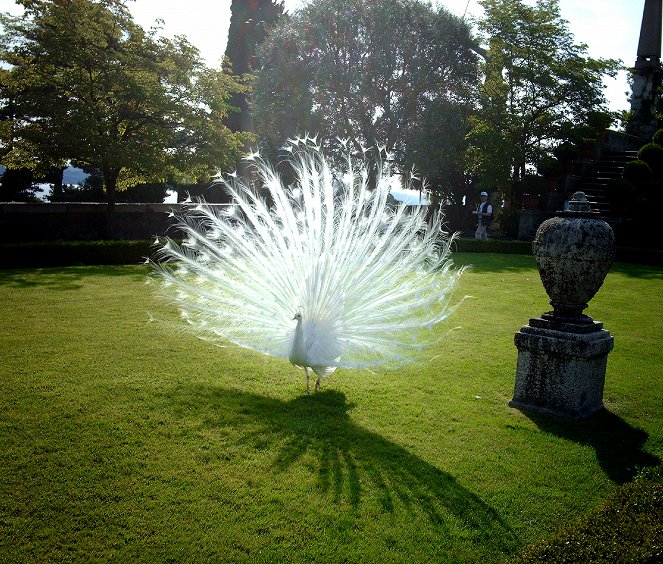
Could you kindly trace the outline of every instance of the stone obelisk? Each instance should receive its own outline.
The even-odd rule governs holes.
[[[660,86],[663,75],[663,68],[661,64],[662,20],[662,8],[663,0],[645,0],[636,61],[633,70],[633,83],[631,99],[631,108],[633,115],[627,127],[627,132],[645,141],[650,141],[653,134],[657,130],[656,109],[656,90]]]

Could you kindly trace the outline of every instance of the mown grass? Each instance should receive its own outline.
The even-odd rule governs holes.
[[[444,337],[431,362],[394,372],[338,371],[323,384],[323,392],[305,397],[303,373],[286,362],[235,348],[215,348],[148,318],[175,319],[175,314],[153,299],[144,267],[93,267],[0,271],[0,561],[69,560],[309,561],[362,562],[388,561],[491,562],[513,559],[527,544],[544,539],[597,505],[644,467],[658,464],[663,453],[661,389],[663,269],[617,263],[587,313],[604,322],[616,339],[608,363],[604,412],[579,423],[522,413],[507,406],[513,390],[516,356],[513,333],[549,307],[531,256],[458,253],[455,262],[474,264],[463,278],[457,296],[470,295],[442,330]]]

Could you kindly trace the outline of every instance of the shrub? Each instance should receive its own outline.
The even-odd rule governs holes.
[[[36,191],[35,181],[33,171],[25,168],[19,169],[5,169],[0,176],[0,201],[7,202],[33,202],[37,200],[35,195]]]
[[[652,171],[649,165],[645,162],[639,159],[626,162],[623,173],[623,178],[629,181],[637,187],[638,186],[650,180],[652,176]]]
[[[499,213],[497,219],[504,235],[509,238],[514,239],[518,238],[519,220],[520,214],[515,208],[510,207],[508,208],[502,208]]]
[[[652,138],[652,142],[659,145],[663,145],[663,129],[658,129]]]
[[[135,264],[143,262],[146,257],[153,255],[152,241],[108,240],[106,241],[67,241],[0,244],[0,268],[34,267],[88,265],[112,265]]]
[[[616,178],[608,181],[606,188],[606,194],[612,211],[616,213],[626,212],[632,209],[636,200],[636,188],[632,182],[624,178]]]
[[[659,179],[663,178],[663,146],[653,143],[648,143],[640,148],[637,154],[638,158],[648,164],[655,178]]]
[[[545,177],[557,177],[563,175],[563,168],[560,160],[554,157],[543,157],[537,166],[537,170],[539,174]]]
[[[579,151],[577,147],[571,143],[566,142],[561,144],[552,151],[554,155],[562,164],[571,163],[578,157]]]
[[[565,528],[551,538],[535,544],[525,549],[518,560],[519,563],[615,562],[660,562],[663,557],[663,540],[660,533],[663,528],[663,467],[659,466],[642,474],[635,480],[621,487],[598,508]]]
[[[155,258],[155,248],[152,241],[137,241],[122,240],[118,241],[71,241],[12,243],[0,244],[0,268],[17,268],[92,265],[117,265],[142,263],[146,257]],[[455,238],[452,248],[452,252],[470,252],[532,255],[532,243],[528,241],[463,238]],[[630,263],[663,266],[663,251],[648,248],[618,247],[616,251],[616,260]],[[519,212],[513,211],[517,220]]]

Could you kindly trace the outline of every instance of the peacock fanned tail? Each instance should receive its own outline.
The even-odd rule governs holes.
[[[367,165],[348,155],[340,172],[331,166],[317,147],[293,143],[291,162],[296,182],[287,186],[271,166],[257,154],[249,156],[255,167],[254,184],[230,174],[224,182],[235,203],[219,211],[203,202],[184,211],[177,220],[186,237],[181,245],[170,239],[163,240],[154,269],[161,279],[161,293],[178,306],[183,318],[193,333],[221,344],[234,344],[312,367],[347,367],[396,366],[424,357],[436,334],[432,328],[451,314],[450,298],[463,269],[452,269],[450,246],[452,238],[441,231],[442,214],[438,211],[427,221],[424,207],[388,204],[390,175],[377,171],[376,188],[371,190]],[[296,322],[292,317],[300,312],[301,331],[297,348],[295,341]]]

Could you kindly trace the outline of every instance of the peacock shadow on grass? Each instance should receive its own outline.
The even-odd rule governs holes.
[[[286,401],[248,393],[199,385],[186,393],[207,413],[203,418],[205,427],[240,429],[238,442],[244,447],[262,450],[269,448],[278,452],[271,465],[276,474],[288,472],[296,464],[310,464],[311,456],[317,465],[317,485],[320,491],[330,496],[337,503],[349,500],[353,511],[357,510],[366,496],[376,499],[385,513],[405,511],[413,515],[422,512],[438,530],[444,531],[450,520],[480,538],[482,543],[489,543],[497,551],[510,554],[518,544],[514,535],[498,513],[476,495],[458,483],[452,475],[441,470],[397,444],[356,424],[348,414],[354,405],[348,403],[343,393],[328,390]],[[191,413],[192,405],[188,400],[186,410]]]
[[[616,483],[630,482],[641,469],[659,465],[662,461],[657,457],[642,450],[649,436],[646,432],[630,425],[622,419],[605,408],[583,420],[565,419],[534,412],[522,412],[543,431],[582,444],[589,445],[595,450],[598,463],[609,478]]]

